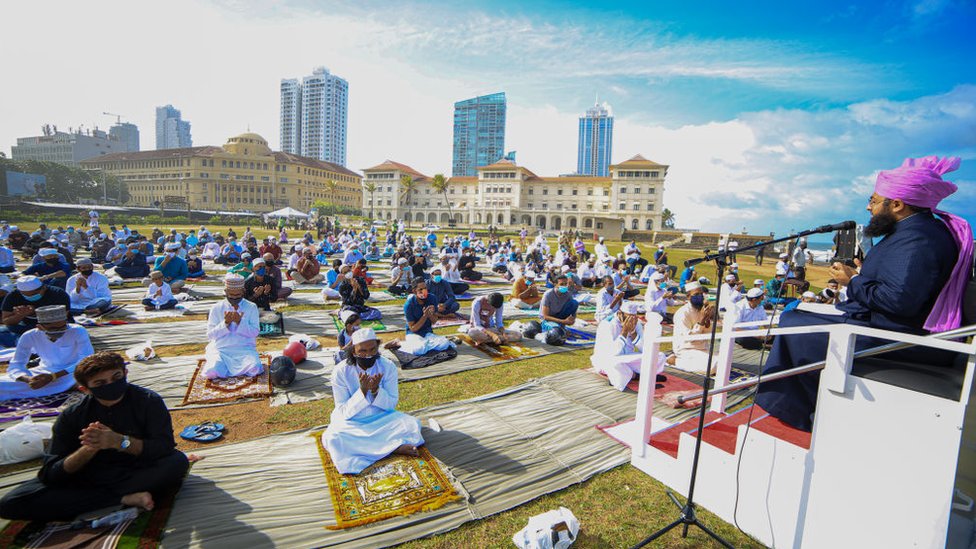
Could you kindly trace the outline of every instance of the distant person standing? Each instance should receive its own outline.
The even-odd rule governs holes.
[[[763,263],[765,250],[765,246],[763,241],[757,242],[758,247],[756,248],[755,255],[755,264],[760,267]]]
[[[793,250],[791,258],[792,267],[794,278],[801,280],[805,280],[807,259],[808,260],[806,252],[807,248],[807,244],[805,240],[801,240],[798,246]]]

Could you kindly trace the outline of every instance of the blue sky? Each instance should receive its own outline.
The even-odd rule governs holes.
[[[664,204],[677,213],[679,226],[716,230],[783,231],[852,217],[864,220],[863,205],[877,170],[897,166],[906,155],[962,155],[963,168],[950,176],[962,189],[943,206],[976,220],[976,74],[973,2],[934,0],[857,3],[709,2],[704,3],[454,2],[356,2],[226,0],[209,2],[173,0],[163,12],[146,4],[109,0],[102,4],[20,2],[7,6],[11,19],[25,22],[0,36],[10,73],[33,85],[0,87],[0,145],[4,148],[48,122],[66,126],[109,124],[101,111],[120,112],[143,128],[143,148],[152,148],[153,107],[173,102],[193,124],[194,144],[218,144],[249,127],[278,145],[278,80],[307,74],[321,64],[350,81],[349,167],[359,170],[392,158],[431,174],[450,171],[452,103],[482,93],[506,91],[509,104],[506,149],[518,151],[518,161],[540,174],[561,174],[575,169],[577,117],[597,96],[611,104],[617,117],[613,159],[619,162],[637,153],[670,166]],[[75,21],[84,20],[89,63],[62,54],[79,46]]]

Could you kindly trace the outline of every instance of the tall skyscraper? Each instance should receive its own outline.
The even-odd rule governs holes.
[[[297,79],[281,79],[280,126],[281,151],[313,158],[345,166],[347,146],[347,131],[348,81],[332,74],[324,67],[316,67],[310,76],[303,77],[300,83]]]
[[[190,130],[191,126],[190,122],[182,120],[180,111],[171,105],[161,106],[156,108],[156,150],[164,149],[183,148],[192,147],[192,142]]]
[[[577,174],[582,175],[605,177],[609,175],[609,167],[611,162],[612,148],[613,125],[614,119],[610,106],[605,102],[596,104],[587,110],[585,114],[579,118],[578,162]]]
[[[505,93],[502,92],[473,98],[455,103],[453,143],[453,166],[452,175],[457,176],[475,176],[477,167],[491,164],[501,159],[504,154],[506,103]]]
[[[111,127],[109,131],[109,135],[115,138],[123,144],[125,152],[140,152],[140,136],[138,128],[135,124],[129,123],[123,123],[119,122]]]

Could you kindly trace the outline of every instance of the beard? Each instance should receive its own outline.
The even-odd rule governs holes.
[[[894,232],[897,221],[893,214],[889,212],[882,212],[871,216],[868,224],[864,229],[865,236],[872,237],[881,237],[886,236]]]

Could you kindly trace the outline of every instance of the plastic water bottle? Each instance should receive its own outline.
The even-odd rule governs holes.
[[[134,519],[139,515],[139,510],[133,506],[110,514],[92,521],[91,526],[93,528],[108,527],[117,525],[125,521]]]

